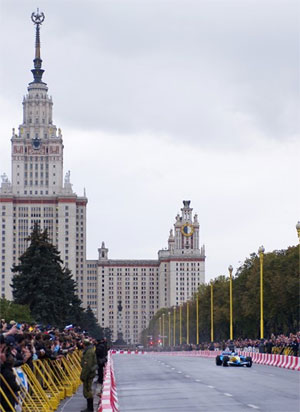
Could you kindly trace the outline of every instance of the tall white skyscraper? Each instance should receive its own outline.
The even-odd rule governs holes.
[[[11,298],[11,266],[18,263],[18,258],[26,249],[28,245],[26,239],[31,232],[34,222],[38,222],[42,228],[47,228],[51,240],[57,247],[65,264],[72,272],[74,278],[78,283],[78,295],[85,302],[86,228],[86,210],[87,200],[86,196],[79,197],[73,192],[69,170],[63,178],[63,142],[61,130],[57,128],[53,122],[53,105],[52,98],[48,96],[48,88],[46,83],[42,80],[43,74],[40,44],[40,28],[44,20],[44,14],[38,11],[31,16],[36,30],[34,68],[32,69],[33,81],[29,83],[27,95],[23,98],[23,120],[17,131],[13,128],[11,140],[11,182],[3,172],[0,191],[1,233],[0,265],[1,275],[1,297]]]

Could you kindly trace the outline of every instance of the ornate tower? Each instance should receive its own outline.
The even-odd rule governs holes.
[[[23,100],[23,121],[20,126],[17,134],[13,131],[11,140],[12,144],[12,190],[14,195],[53,195],[63,193],[63,146],[61,130],[56,128],[53,124],[52,113],[53,101],[47,94],[48,90],[47,84],[42,81],[43,72],[40,45],[40,28],[45,18],[44,13],[40,13],[38,9],[36,13],[32,13],[31,17],[36,29],[35,49],[34,68],[31,70],[33,75],[33,80],[28,86],[28,93]]]
[[[182,202],[184,206],[181,210],[181,216],[178,214],[176,217],[176,221],[174,225],[175,233],[175,254],[200,254],[199,245],[199,226],[198,217],[196,213],[193,219],[192,214],[193,209],[190,206],[190,200],[186,200]]]
[[[39,224],[42,229],[47,228],[50,239],[57,247],[60,252],[64,265],[70,269],[78,286],[78,295],[85,304],[87,303],[86,284],[86,196],[79,197],[73,192],[70,177],[70,171],[67,172],[63,181],[63,144],[61,131],[53,124],[52,113],[53,101],[49,96],[47,84],[42,80],[44,71],[42,67],[40,36],[40,29],[45,18],[44,14],[38,11],[30,16],[35,26],[35,50],[34,67],[31,71],[33,75],[33,81],[28,84],[28,93],[23,100],[23,120],[16,134],[14,128],[11,140],[12,148],[11,156],[12,178],[11,184],[6,174],[2,174],[2,183],[0,189],[0,210],[2,218],[2,245],[0,257],[1,285],[1,296],[11,299],[11,267],[18,262],[18,258],[26,249],[28,245],[26,239],[30,233],[35,222]]]
[[[205,282],[205,251],[204,246],[199,247],[199,230],[200,228],[197,214],[193,215],[193,210],[190,206],[190,200],[184,200],[181,210],[181,215],[177,214],[174,226],[174,235],[171,229],[168,240],[168,248],[158,251],[159,263],[159,279],[160,291],[159,302],[159,307],[166,307],[174,305],[178,305],[192,297],[200,284]]]
[[[101,248],[98,248],[98,250],[99,262],[103,261],[107,261],[108,259],[108,253],[109,249],[105,247],[105,242],[103,241],[101,245]]]

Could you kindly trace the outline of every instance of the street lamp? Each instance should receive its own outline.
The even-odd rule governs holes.
[[[171,313],[169,310],[168,314],[169,318],[168,317],[169,328],[169,332],[168,341],[170,347],[171,345]]]
[[[175,348],[176,344],[176,306],[174,306],[173,311],[173,345]]]
[[[300,274],[300,221],[298,221],[296,225],[296,228],[299,240],[299,276]]]
[[[186,331],[187,337],[187,344],[189,344],[189,303],[187,300],[187,333]]]
[[[211,280],[211,342],[215,341],[214,340],[214,326],[213,322],[214,324],[213,308],[213,283]]]
[[[258,250],[259,255],[260,259],[260,338],[263,339],[264,337],[264,330],[263,311],[263,266],[264,252],[265,250],[263,246],[260,246]]]
[[[162,328],[161,321],[161,317],[159,317],[159,332],[160,338],[162,335]]]
[[[196,344],[199,345],[199,306],[198,293],[197,291],[196,298]]]
[[[231,264],[228,268],[230,276],[230,340],[233,340],[233,310],[232,293],[232,274],[233,268]]]
[[[180,332],[180,337],[179,342],[181,346],[182,344],[182,304],[180,304],[179,311],[179,317],[180,329],[179,334]]]
[[[163,320],[162,327],[162,339],[163,347],[164,347],[165,331],[165,313],[162,314],[163,319],[161,320]]]

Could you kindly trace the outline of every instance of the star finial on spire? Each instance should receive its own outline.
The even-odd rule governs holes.
[[[45,16],[43,12],[40,13],[38,8],[36,13],[32,12],[31,18],[32,22],[36,25],[36,32],[35,53],[35,59],[33,60],[34,64],[34,69],[31,70],[33,74],[34,80],[34,82],[36,82],[40,83],[41,81],[44,70],[40,67],[42,67],[42,60],[40,56],[40,26],[43,22],[45,18]]]

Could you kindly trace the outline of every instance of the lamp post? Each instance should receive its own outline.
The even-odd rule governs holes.
[[[165,313],[162,314],[163,319],[161,320],[163,320],[162,325],[162,343],[164,348],[165,333]]]
[[[214,324],[213,308],[213,282],[211,282],[211,342],[215,341],[214,340],[214,327],[213,322]]]
[[[159,334],[161,340],[162,332],[161,317],[160,318],[159,316]]]
[[[187,344],[189,344],[189,303],[187,300],[187,329],[186,334],[187,338],[186,341],[187,339]]]
[[[175,348],[176,344],[176,306],[174,306],[173,311],[173,345]]]
[[[263,246],[260,246],[258,250],[260,261],[260,338],[263,339],[264,337],[264,323],[263,304],[263,266],[264,252],[265,250]]]
[[[300,221],[298,221],[296,225],[296,228],[299,240],[299,276],[300,274]]]
[[[168,315],[168,322],[169,330],[168,343],[170,347],[171,345],[171,313],[169,310]]]
[[[196,344],[199,345],[199,305],[198,292],[196,295]]]
[[[180,335],[179,340],[180,346],[182,343],[182,304],[180,304],[179,311],[179,320],[180,326],[179,324],[180,328],[178,329],[180,329],[179,333]]]
[[[230,277],[230,340],[233,340],[233,302],[232,297],[233,299],[232,292],[232,274],[233,268],[231,264],[228,268]]]

